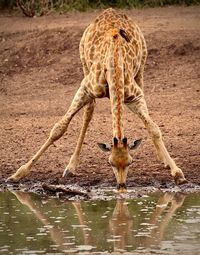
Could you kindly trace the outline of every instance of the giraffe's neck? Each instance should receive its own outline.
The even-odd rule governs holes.
[[[112,119],[113,137],[119,138],[118,139],[120,142],[124,136],[123,116],[124,106],[123,108],[122,99],[122,95],[116,95],[111,97],[110,96],[111,106]],[[120,101],[119,99],[120,96]],[[118,100],[115,99],[117,98]]]
[[[119,40],[114,40],[114,44],[112,45],[111,52],[111,56],[109,66],[109,73],[108,78],[109,90],[111,105],[112,118],[113,132],[113,137],[117,137],[120,142],[124,136],[123,117],[124,105],[123,107],[124,97],[124,80],[123,65],[123,61],[121,49],[120,50]]]

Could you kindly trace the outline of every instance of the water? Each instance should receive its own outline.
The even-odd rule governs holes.
[[[0,192],[0,254],[106,254],[184,254],[193,255],[200,254],[200,197],[198,193],[185,195],[178,193],[158,193],[131,200],[92,201],[70,202],[63,201],[55,198],[42,198],[35,194],[19,192]]]

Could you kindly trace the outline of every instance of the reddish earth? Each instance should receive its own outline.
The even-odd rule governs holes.
[[[95,12],[79,13],[58,16],[56,15],[30,19],[18,16],[0,15],[0,141],[0,183],[4,184],[6,179],[20,166],[28,160],[38,149],[45,140],[54,123],[59,120],[68,108],[83,76],[78,49],[80,38],[85,28],[100,11]],[[144,33],[149,50],[149,54],[145,72],[145,90],[146,98],[150,112],[153,118],[161,128],[167,148],[179,167],[183,170],[187,179],[192,183],[200,184],[200,66],[200,7],[176,7],[126,11],[139,25]],[[80,165],[77,171],[78,176],[62,179],[62,173],[73,152],[79,131],[82,115],[82,111],[73,119],[65,136],[55,143],[33,168],[31,174],[21,182],[34,182],[43,181],[54,183],[78,184],[84,186],[96,185],[101,186],[115,185],[115,179],[107,160],[107,156],[97,148],[96,142],[110,142],[112,137],[110,108],[109,99],[99,99],[96,104],[95,114],[86,137],[81,156]],[[172,181],[169,170],[164,168],[157,158],[151,141],[139,119],[127,110],[125,127],[128,139],[143,138],[143,142],[138,150],[134,152],[134,162],[129,171],[127,186],[168,185]]]

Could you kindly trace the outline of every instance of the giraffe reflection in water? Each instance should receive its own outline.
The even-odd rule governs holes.
[[[139,247],[147,248],[153,245],[159,245],[163,238],[167,226],[177,209],[181,207],[185,199],[185,195],[181,193],[163,193],[160,197],[149,220],[141,225],[139,231],[134,230],[134,215],[130,214],[126,200],[122,199],[117,200],[112,214],[108,222],[108,230],[113,238],[113,240],[110,240],[113,244],[113,251],[126,251],[128,246],[135,249]],[[70,232],[63,231],[63,227],[59,227],[57,223],[53,223],[37,204],[34,199],[30,194],[18,191],[13,191],[13,194],[17,197],[18,201],[29,208],[36,217],[38,219],[49,229],[49,233],[52,240],[57,246],[60,251],[69,251],[76,253],[77,249],[76,243],[72,241]],[[95,236],[92,235],[91,226],[91,221],[89,226],[85,214],[81,206],[81,202],[71,202],[75,210],[82,232],[84,243],[78,245],[84,245],[95,248],[97,243],[99,240],[95,240]],[[109,240],[101,240],[102,244]],[[97,239],[98,239],[98,233],[96,233]],[[105,238],[109,236],[106,234]],[[91,255],[91,252],[87,253]]]
[[[119,251],[126,250],[125,246],[126,246],[127,242],[132,244],[135,248],[140,247],[149,247],[152,245],[158,245],[162,241],[165,230],[170,220],[176,211],[177,209],[181,207],[185,199],[185,195],[180,193],[164,193],[159,199],[149,221],[140,227],[140,232],[133,233],[133,228],[134,220],[128,209],[126,201],[122,200],[118,200],[115,207],[112,217],[110,221],[110,229],[113,234],[117,239],[114,243],[114,251]],[[169,205],[169,207],[165,212],[165,210]],[[165,214],[163,216],[164,210]]]
[[[45,214],[46,213],[41,210],[40,206],[36,205],[35,201],[32,196],[28,193],[26,193],[19,191],[13,191],[12,193],[17,197],[18,201],[29,208],[36,217],[38,219],[42,222],[42,224],[48,228],[52,240],[58,247],[61,251],[65,251],[69,249],[72,250],[72,245],[74,245],[72,242],[71,235],[67,236],[67,235],[63,229],[59,226],[51,221]],[[85,225],[86,222],[84,214],[81,207],[81,203],[79,202],[72,202],[73,207],[74,206],[80,225]],[[86,228],[82,228],[84,240],[84,245],[88,245],[92,243],[92,239],[90,233],[90,231]]]

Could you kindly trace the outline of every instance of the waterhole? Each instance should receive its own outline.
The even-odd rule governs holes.
[[[190,194],[185,195],[181,193],[157,193],[129,200],[93,201],[66,201],[56,198],[52,198],[40,197],[39,195],[17,191],[10,192],[0,192],[0,254],[106,254],[185,254],[192,255],[199,254],[200,248],[200,197],[198,193]]]

